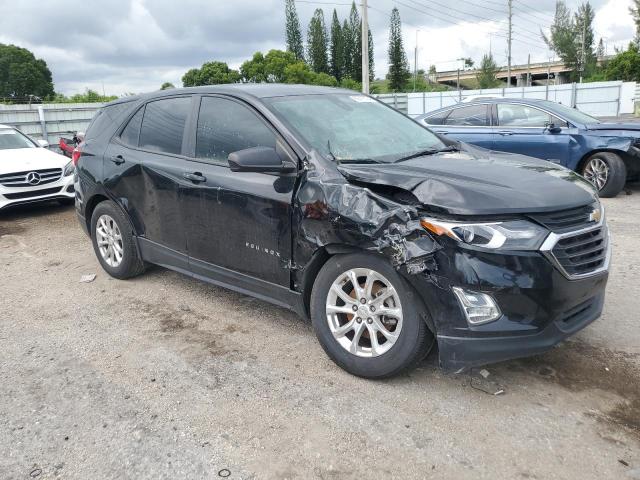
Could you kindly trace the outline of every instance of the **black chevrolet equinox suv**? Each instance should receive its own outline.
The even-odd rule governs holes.
[[[602,311],[610,256],[610,241],[602,207],[592,186],[572,171],[551,163],[519,155],[489,151],[442,137],[375,99],[352,91],[320,87],[268,84],[244,84],[169,90],[120,99],[105,106],[94,117],[83,142],[74,153],[77,214],[105,271],[119,280],[141,274],[149,264],[156,264],[293,310],[311,321],[321,345],[334,362],[352,374],[375,379],[395,375],[420,361],[437,341],[441,367],[454,370],[543,352],[596,319]]]

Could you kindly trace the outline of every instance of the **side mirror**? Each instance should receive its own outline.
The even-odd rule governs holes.
[[[50,145],[48,141],[44,139],[37,139],[36,142],[41,148],[48,148]]]
[[[228,161],[231,171],[238,172],[286,173],[291,173],[296,171],[296,166],[291,162],[284,162],[273,147],[253,147],[233,152],[228,155]]]
[[[548,133],[557,133],[561,132],[562,128],[554,123],[549,123],[546,125],[546,129],[550,132]]]

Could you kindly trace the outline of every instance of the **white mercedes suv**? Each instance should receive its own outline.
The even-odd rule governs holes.
[[[60,200],[64,202],[72,202],[75,197],[73,181],[73,164],[67,157],[55,153],[47,149],[48,143],[42,139],[36,142],[13,127],[0,125],[0,210],[10,206],[21,204],[52,200]]]

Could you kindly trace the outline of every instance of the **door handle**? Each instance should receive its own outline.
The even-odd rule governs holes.
[[[116,155],[118,156],[113,156],[109,158],[110,160],[111,161],[117,165],[120,165],[124,163],[125,161],[123,156],[121,155]]]
[[[513,135],[513,132],[509,131],[500,131],[497,133],[503,136],[508,136]]]
[[[195,183],[199,183],[204,182],[206,181],[206,177],[204,177],[200,172],[196,172],[188,173],[186,172],[182,174],[184,178],[191,181]]]
[[[436,133],[443,135],[448,135],[448,132],[446,131],[440,131],[436,130]]]

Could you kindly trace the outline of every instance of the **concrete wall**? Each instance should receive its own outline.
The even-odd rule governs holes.
[[[600,82],[543,86],[502,88],[479,90],[449,91],[441,92],[415,93],[406,94],[408,103],[407,110],[408,115],[415,116],[447,106],[456,104],[466,97],[477,95],[500,96],[511,98],[525,98],[546,99],[564,104],[568,106],[575,107],[584,112],[599,117],[608,117],[634,113],[634,99],[636,95],[636,82]]]
[[[36,104],[0,105],[0,124],[10,125],[16,127],[24,133],[34,138],[45,138],[52,144],[57,144],[60,137],[70,137],[74,131],[85,131],[95,113],[103,104],[99,103],[77,103],[75,104]]]

